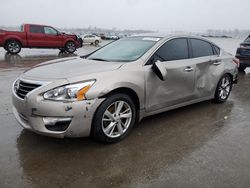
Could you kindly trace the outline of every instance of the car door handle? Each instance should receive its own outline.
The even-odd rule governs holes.
[[[186,72],[190,72],[194,70],[193,69],[192,67],[186,67],[185,70]]]
[[[221,60],[210,60],[211,63],[213,63],[213,65],[220,65],[221,64]]]
[[[214,60],[213,65],[220,65],[222,63],[219,61],[215,61]]]

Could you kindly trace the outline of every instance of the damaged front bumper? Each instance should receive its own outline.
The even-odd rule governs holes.
[[[13,105],[13,112],[17,120],[21,125],[25,129],[44,135],[49,136],[60,138],[67,137],[86,137],[90,135],[91,127],[93,118],[96,110],[101,103],[105,99],[98,99],[79,101],[67,103],[63,102],[43,100],[34,100],[34,97],[27,97],[24,99],[20,99],[13,91],[12,95]]]

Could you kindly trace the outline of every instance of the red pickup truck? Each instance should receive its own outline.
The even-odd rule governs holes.
[[[20,26],[20,31],[10,31],[0,30],[0,47],[4,47],[5,50],[12,54],[16,54],[20,52],[22,47],[23,48],[54,48],[71,53],[75,52],[77,48],[82,47],[82,39],[75,35],[71,35],[63,33],[61,33],[52,27],[51,26],[39,25],[29,24],[25,24]]]

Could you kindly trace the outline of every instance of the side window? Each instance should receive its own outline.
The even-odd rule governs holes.
[[[20,31],[23,32],[24,32],[24,25],[21,25],[20,27]]]
[[[201,57],[205,56],[209,56],[214,55],[213,50],[213,49],[210,43],[199,39],[190,39],[191,44],[193,53],[193,58]]]
[[[30,25],[30,33],[36,33],[43,34],[44,32],[44,28],[42,26]]]
[[[220,53],[220,48],[214,45],[213,44],[214,51],[214,55],[219,55]]]
[[[187,39],[183,38],[178,38],[180,39],[173,39],[169,41],[168,41],[158,49],[154,56],[155,59],[153,60],[168,61],[179,60],[183,59],[187,59],[189,58],[188,47]]]
[[[44,27],[45,34],[52,35],[57,35],[58,34],[56,30],[50,27]]]

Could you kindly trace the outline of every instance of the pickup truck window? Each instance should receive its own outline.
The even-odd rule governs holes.
[[[57,35],[58,33],[56,30],[50,27],[44,27],[45,34],[53,35]]]
[[[30,33],[42,33],[43,35],[44,31],[44,28],[42,26],[30,25]]]
[[[20,27],[20,31],[23,32],[24,32],[24,25],[21,25]]]

